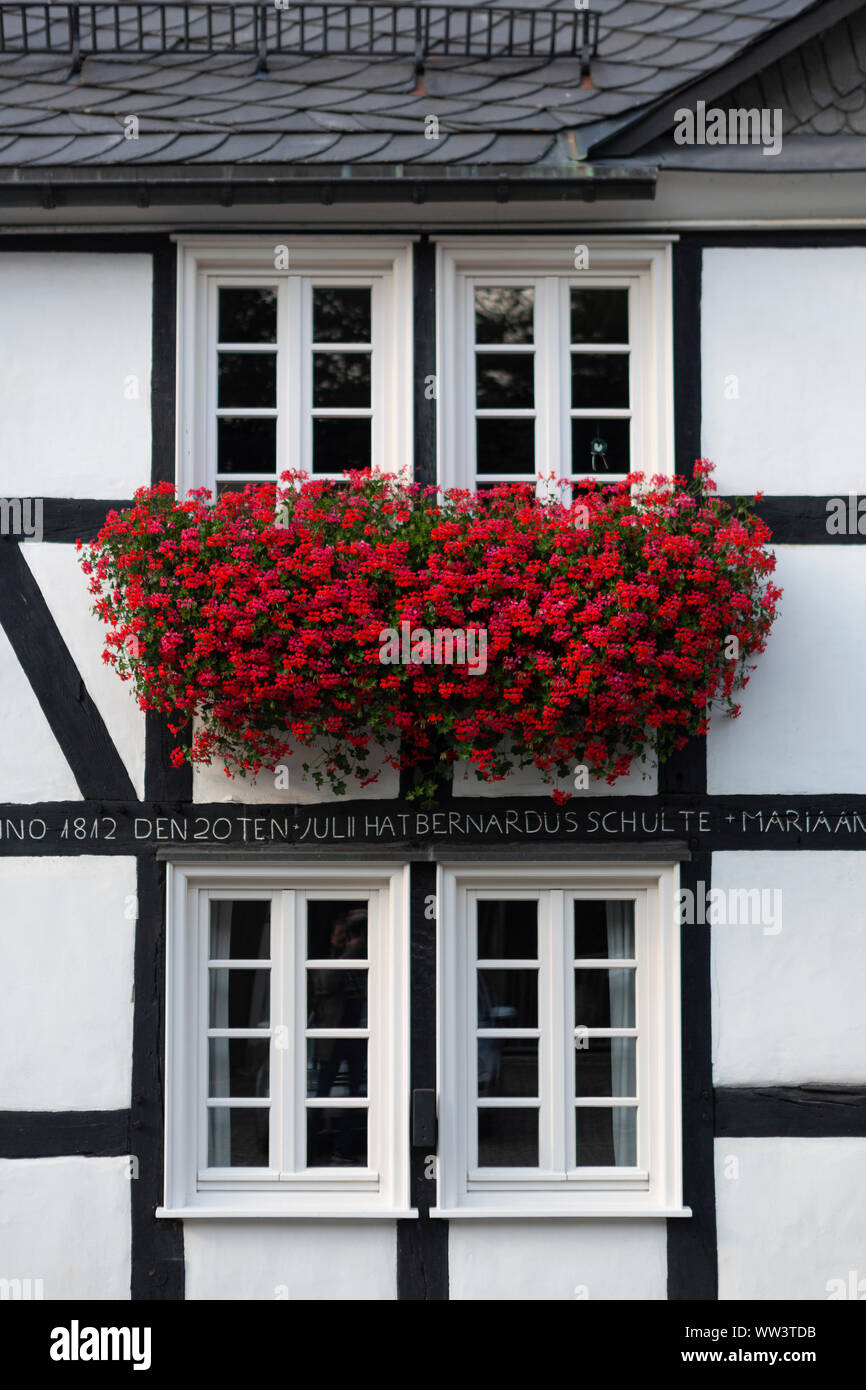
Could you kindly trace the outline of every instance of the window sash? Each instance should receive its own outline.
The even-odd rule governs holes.
[[[289,236],[178,236],[179,254],[179,332],[177,435],[179,490],[277,482],[280,473],[290,469],[312,472],[313,418],[369,418],[371,422],[371,466],[392,473],[411,466],[412,414],[412,303],[411,240],[392,236],[364,238],[347,234],[333,237]],[[219,288],[270,288],[278,291],[276,345],[248,343],[237,348],[246,353],[276,347],[277,406],[226,409],[217,416],[217,296]],[[313,407],[313,289],[328,286],[371,290],[371,397],[369,407]],[[275,471],[217,471],[217,419],[232,415],[252,419],[275,418],[276,422]],[[275,268],[276,252],[288,247],[288,269]],[[342,465],[337,472],[318,472],[315,477],[341,478]],[[360,344],[348,344],[346,350],[358,351]],[[338,350],[339,344],[327,343],[326,350]]]
[[[637,340],[640,315],[640,276],[631,275],[594,276],[589,273],[582,275],[467,274],[457,277],[463,304],[463,335],[466,346],[466,402],[463,446],[470,486],[494,482],[535,482],[539,497],[547,495],[547,486],[535,475],[554,473],[558,479],[594,478],[611,482],[626,476],[626,470],[597,474],[588,469],[574,469],[570,424],[574,418],[598,421],[603,435],[605,420],[628,420],[630,469],[637,469],[636,402],[640,397],[641,350]],[[534,305],[534,332],[531,346],[476,342],[475,293],[479,288],[508,287],[533,289]],[[572,289],[625,289],[628,293],[628,344],[571,344],[570,298]],[[479,473],[477,455],[477,421],[485,419],[534,419],[534,466],[520,473]],[[534,360],[534,406],[478,408],[476,393],[477,359],[485,354],[528,356]],[[573,407],[572,402],[572,358],[592,353],[629,356],[629,407],[599,406]]]
[[[641,1045],[645,1029],[644,974],[639,965],[646,953],[647,917],[644,891],[626,894],[609,891],[546,889],[491,892],[471,889],[466,892],[458,930],[466,941],[464,1006],[466,1035],[470,1042],[465,1051],[469,1183],[480,1188],[514,1180],[581,1181],[585,1170],[613,1178],[646,1177],[647,1163],[645,1127],[641,1113],[641,1095],[648,1092],[646,1056],[649,1048]],[[634,1036],[637,1041],[636,1097],[576,1097],[575,961],[573,943],[574,904],[581,901],[620,901],[634,904],[636,960],[592,960],[581,967],[605,970],[635,967],[635,1027],[587,1028],[587,1038]],[[477,1040],[484,1038],[525,1038],[538,1038],[538,1097],[479,1097],[477,1093]],[[613,1165],[588,1170],[577,1164],[575,1118],[578,1108],[613,1108],[620,1105],[637,1110],[637,1160],[635,1166]],[[538,1028],[480,1028],[477,1019],[477,971],[538,968]],[[477,906],[481,901],[500,901],[537,902],[538,960],[483,960],[477,956]],[[537,1109],[539,1114],[539,1163],[537,1167],[482,1167],[478,1155],[478,1111],[496,1109]]]
[[[440,1088],[440,1186],[437,1211],[442,1215],[681,1214],[681,1179],[679,933],[675,909],[677,874],[675,865],[595,865],[589,862],[579,868],[445,864],[440,867],[439,1050]],[[480,1168],[477,1147],[477,901],[539,901],[539,1168]],[[586,1096],[586,1107],[637,1109],[635,1166],[576,1166],[575,1115],[580,1107],[575,1092],[575,969],[573,904],[584,900],[634,903],[635,957],[592,960],[592,969],[626,968],[636,960],[634,1026],[589,1027],[588,1037],[635,1037],[637,1042],[634,1096]]]
[[[594,236],[589,239],[591,270],[574,271],[574,241],[556,238],[539,241],[520,236],[469,241],[445,236],[438,241],[439,473],[444,487],[474,487],[496,482],[535,481],[540,498],[551,494],[535,474],[554,474],[557,479],[611,481],[623,473],[592,473],[586,465],[573,471],[572,420],[598,420],[604,436],[604,420],[629,422],[629,471],[671,476],[674,470],[671,258],[669,237],[630,238]],[[507,345],[475,344],[474,289],[486,286],[532,287],[535,298],[535,466],[522,474],[476,472],[475,351],[517,351]],[[570,299],[571,289],[624,289],[628,290],[629,344],[571,344]],[[629,406],[571,406],[571,363],[574,356],[599,351],[628,355]],[[569,500],[569,491],[555,487],[555,494]]]
[[[383,865],[343,869],[319,866],[203,865],[169,865],[167,1008],[166,1195],[164,1214],[225,1215],[248,1210],[250,1215],[409,1215],[409,1158],[405,1142],[408,1119],[408,960],[405,917],[408,904],[408,868]],[[261,1167],[208,1167],[208,1111],[226,1097],[209,1096],[208,1034],[258,1036],[269,1041],[269,1151]],[[211,902],[266,901],[271,904],[270,983],[271,1010],[267,1029],[209,1029],[209,939]],[[351,964],[367,976],[367,1022],[362,1029],[307,1027],[306,905],[317,900],[367,902],[367,959]],[[367,1096],[307,1096],[307,1042],[310,1031],[318,1038],[367,1033]],[[307,1167],[305,1120],[317,1108],[355,1111],[361,1103],[369,1116],[366,1166]],[[259,1097],[229,1097],[230,1107],[249,1112]],[[268,968],[264,960],[243,962],[231,960],[232,969]],[[340,970],[339,958],[326,963]]]

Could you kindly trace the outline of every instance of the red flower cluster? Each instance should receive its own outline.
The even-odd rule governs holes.
[[[452,763],[468,760],[485,779],[499,778],[520,764],[563,775],[579,764],[612,782],[651,751],[662,759],[707,727],[709,705],[720,699],[736,714],[733,693],[748,681],[748,659],[764,648],[781,591],[769,580],[775,561],[764,547],[770,532],[743,504],[736,512],[715,497],[708,462],[699,462],[693,480],[632,477],[617,484],[574,483],[570,503],[539,500],[530,485],[501,485],[480,493],[424,489],[388,475],[356,473],[337,483],[285,473],[283,486],[251,486],[210,503],[204,489],[179,502],[169,484],[139,490],[131,510],[111,514],[82,561],[99,616],[110,626],[105,657],[135,686],[141,708],[166,712],[181,736],[197,715],[196,734],[174,751],[175,762],[222,760],[229,774],[273,767],[297,745],[326,747],[314,777],[343,793],[347,774],[375,781],[368,764],[374,745],[394,767],[415,769],[416,794],[430,795]],[[403,626],[486,634],[485,665],[382,664],[383,633]]]

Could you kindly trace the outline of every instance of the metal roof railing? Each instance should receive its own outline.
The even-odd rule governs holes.
[[[194,0],[129,0],[119,3],[41,3],[37,0],[0,4],[0,54],[49,52],[72,55],[74,71],[88,57],[96,55],[210,55],[235,52],[256,54],[260,71],[266,69],[268,54],[409,57],[422,67],[425,58],[452,57],[475,58],[570,57],[580,59],[584,72],[595,55],[598,38],[598,15],[587,8],[549,9],[490,7],[473,4],[377,2],[335,3],[331,0],[260,0],[256,3]]]

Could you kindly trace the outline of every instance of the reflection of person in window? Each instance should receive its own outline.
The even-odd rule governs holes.
[[[366,972],[341,969],[317,971],[312,1025],[317,1028],[359,1028],[365,1026]],[[314,1047],[317,1074],[315,1094],[319,1098],[332,1096],[338,1077],[348,1096],[360,1096],[366,1093],[365,1063],[366,1057],[366,1040],[357,1038],[316,1039]],[[365,931],[367,914],[365,909],[354,909],[335,922],[331,935],[329,956],[336,959],[366,959]],[[354,1111],[342,1108],[338,1120],[333,1162],[351,1162],[351,1140]],[[311,1123],[316,1111],[310,1113]]]

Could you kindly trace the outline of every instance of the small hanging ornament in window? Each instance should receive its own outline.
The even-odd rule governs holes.
[[[595,434],[590,444],[591,460],[591,472],[608,471],[607,452],[608,444],[601,436],[599,423],[597,424]]]

